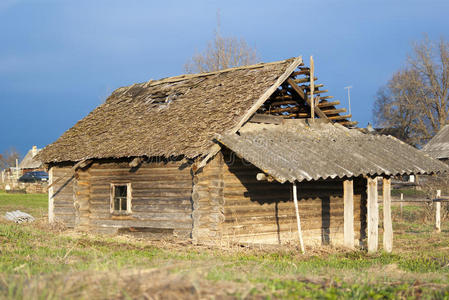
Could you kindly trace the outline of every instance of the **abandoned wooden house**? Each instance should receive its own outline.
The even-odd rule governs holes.
[[[209,73],[185,75],[147,82],[117,89],[107,100],[40,153],[39,157],[48,166],[50,179],[49,198],[49,222],[59,221],[80,230],[108,233],[124,232],[191,239],[199,243],[298,243],[299,235],[305,244],[343,244],[347,246],[367,245],[370,251],[377,250],[378,218],[377,176],[383,178],[386,247],[391,250],[391,223],[389,205],[390,176],[401,174],[446,172],[446,165],[391,137],[367,135],[352,127],[357,123],[350,120],[350,115],[340,115],[346,111],[335,107],[340,102],[331,100],[313,74],[313,68],[304,66],[302,59],[298,57],[282,61],[240,67]]]

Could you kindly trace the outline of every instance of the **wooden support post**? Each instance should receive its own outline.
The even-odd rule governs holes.
[[[55,168],[50,168],[48,172],[49,178],[48,183],[50,187],[49,189],[48,187],[48,219],[49,223],[53,223],[54,221],[54,200],[53,196],[54,192],[54,187],[52,186],[53,182],[53,169]]]
[[[373,178],[367,177],[367,217],[368,251],[370,253],[375,253],[378,249],[378,219],[379,221],[378,203],[377,179]]]
[[[343,183],[344,208],[344,246],[350,248],[354,248],[354,209],[353,186],[353,180],[345,180]]]
[[[302,234],[300,219],[299,212],[297,196],[297,188],[296,183],[297,182],[293,183],[293,195],[295,208],[297,221],[298,234],[300,243],[301,251],[304,255],[305,251]]]
[[[314,91],[315,87],[314,86],[314,63],[313,58],[314,57],[310,56],[310,94],[311,112],[311,119],[314,120],[315,116],[314,107],[315,109]],[[307,98],[307,95],[306,96]]]
[[[400,205],[400,217],[402,221],[403,215],[403,198],[404,200],[403,195],[403,193],[401,193],[400,196],[400,202],[401,200]]]
[[[435,204],[436,210],[436,225],[435,223],[436,230],[437,232],[441,232],[441,201],[437,201]],[[441,190],[437,190],[437,199],[441,198]]]
[[[393,232],[391,214],[391,178],[383,178],[383,189],[382,193],[383,199],[383,230],[384,228],[383,237],[383,247],[385,251],[389,253],[392,252],[393,244]]]

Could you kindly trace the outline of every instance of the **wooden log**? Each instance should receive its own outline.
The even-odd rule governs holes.
[[[296,182],[294,182],[293,185],[293,196],[295,208],[297,222],[298,234],[300,243],[301,251],[304,255],[305,252],[303,239],[302,235],[300,218],[298,205],[297,194],[297,189]]]
[[[292,77],[294,77],[300,75],[309,75],[310,71],[309,69],[302,69],[304,70],[297,71],[292,73]]]
[[[327,107],[335,106],[340,104],[340,101],[335,101],[333,102],[321,102],[316,105],[316,106],[320,108]],[[332,96],[324,96],[327,97],[334,97]],[[319,97],[322,99],[325,97]]]
[[[354,248],[354,202],[353,181],[351,180],[346,180],[343,182],[344,198],[344,245],[349,248]]]
[[[310,81],[312,77],[308,77],[304,78],[294,79],[294,82],[297,83],[295,84],[302,83],[310,82]],[[318,78],[317,77],[313,77],[314,81],[318,80]]]
[[[271,107],[275,107],[283,105],[296,105],[299,103],[296,101],[290,100],[292,101],[283,101],[275,102],[270,104]]]
[[[436,225],[435,223],[436,230],[439,234],[441,231],[441,201],[437,201],[435,204],[436,210]],[[437,196],[436,194],[437,199],[441,198],[441,190],[437,190]]]
[[[367,177],[367,216],[368,252],[373,253],[377,251],[378,247],[378,221],[379,217],[378,206],[377,178]]]
[[[312,92],[312,91],[307,92],[307,95],[309,95],[313,96],[314,93],[316,95],[324,93],[326,93],[329,91],[327,90],[313,90],[313,93]]]
[[[344,112],[346,112],[346,108],[343,108],[339,109],[333,109],[323,110],[323,113],[328,114],[326,115],[336,114]]]
[[[293,80],[289,79],[287,79],[287,81],[290,85],[301,98],[303,99],[311,106],[310,98],[309,100],[304,93],[296,84]],[[316,107],[315,108],[315,113],[321,118],[328,120],[327,115],[322,112],[320,108]]]
[[[384,217],[383,224],[384,229],[383,236],[383,247],[386,252],[391,253],[393,246],[393,232],[391,214],[391,178],[383,178],[383,189],[382,193],[383,201],[383,219]]]
[[[352,117],[353,116],[349,114],[347,115],[343,115],[333,116],[329,116],[328,119],[331,120],[339,120],[348,119]]]

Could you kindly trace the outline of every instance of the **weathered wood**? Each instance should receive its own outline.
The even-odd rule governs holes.
[[[314,57],[310,56],[310,92],[309,90],[310,96],[310,100],[309,104],[311,108],[310,114],[312,121],[315,117],[315,105],[314,90],[315,92],[314,80],[317,80],[315,79],[314,78],[314,63],[313,58]]]
[[[276,116],[261,114],[255,114],[249,121],[249,122],[256,123],[276,124],[281,124],[283,119],[284,118]]]
[[[271,87],[267,89],[264,93],[244,115],[236,126],[232,128],[231,132],[237,132],[247,121],[259,108],[278,88],[283,83],[284,83],[295,70],[295,69],[303,63],[302,57],[297,57],[281,76],[279,76],[275,83]]]
[[[295,208],[297,224],[298,234],[300,243],[301,251],[304,255],[305,252],[304,245],[301,228],[301,224],[299,212],[297,196],[297,188],[296,183],[297,182],[293,183],[293,197]],[[312,75],[313,77],[313,72]]]
[[[312,105],[309,98],[307,97],[306,96],[303,91],[299,88],[293,80],[289,79],[287,81],[290,85],[300,97],[306,101],[309,105],[310,106]],[[315,107],[314,112],[321,118],[328,120],[328,117],[323,113],[319,107]]]
[[[436,230],[438,233],[441,232],[441,202],[439,201],[435,203],[436,211],[436,225],[435,223]],[[441,190],[437,190],[437,196],[436,194],[437,199],[441,197]]]
[[[346,112],[346,108],[343,108],[339,109],[331,109],[323,110],[323,113],[328,114],[326,115],[336,114],[344,112]]]
[[[340,104],[340,101],[335,101],[333,102],[321,102],[316,105],[316,106],[320,108],[327,107],[335,106]],[[322,99],[328,97],[326,98],[334,97],[332,96],[326,96],[324,97],[319,97]]]
[[[355,243],[354,236],[354,197],[353,180],[346,180],[343,182],[344,198],[344,245],[349,248],[354,248],[354,241]]]
[[[379,220],[378,203],[377,180],[376,178],[367,177],[367,216],[368,252],[371,253],[376,252],[378,248],[378,218]]]
[[[383,225],[384,229],[383,236],[383,247],[385,251],[389,253],[392,252],[393,246],[393,232],[391,214],[391,178],[383,178],[383,189],[382,193],[383,201]]]
[[[328,117],[330,121],[331,120],[339,120],[348,119],[352,117],[353,116],[349,114],[347,115],[342,115],[334,116],[330,116]]]
[[[310,77],[295,79],[294,80],[294,81],[296,84],[310,82],[312,77],[312,71],[311,69],[311,73]],[[315,81],[319,79],[316,77],[313,78]]]
[[[48,188],[48,219],[49,223],[53,223],[55,219],[54,210],[54,198],[53,194],[54,192],[52,184],[53,184],[53,172],[54,168],[50,168],[48,172],[49,176],[49,182],[50,188]]]

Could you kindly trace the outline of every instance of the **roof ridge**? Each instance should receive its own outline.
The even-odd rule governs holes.
[[[170,77],[167,77],[156,80],[151,79],[145,83],[144,87],[156,86],[156,85],[187,80],[189,79],[203,77],[218,74],[234,71],[240,70],[261,68],[267,66],[285,63],[290,60],[294,60],[296,57],[291,58],[279,61],[263,63],[263,62],[255,64],[249,65],[239,66],[216,71],[199,73],[189,74],[183,74]]]

